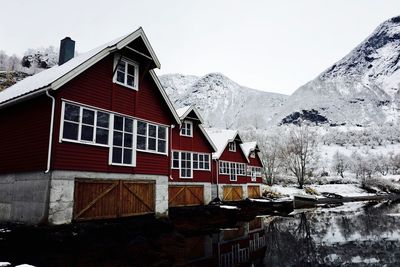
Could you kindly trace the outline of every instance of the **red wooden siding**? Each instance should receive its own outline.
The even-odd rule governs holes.
[[[240,147],[239,143],[236,141],[236,152],[230,152],[228,146],[227,146],[222,154],[219,159],[221,161],[225,161],[241,163],[248,164],[246,157]],[[224,184],[245,184],[249,182],[250,178],[247,176],[243,176],[237,175],[237,181],[230,181],[230,179],[229,175],[220,175],[218,170],[218,179],[219,183]],[[214,182],[216,182],[217,169],[216,171],[217,167],[214,160],[213,165],[213,170]]]
[[[197,122],[193,121],[193,136],[189,137],[181,136],[179,127],[175,127],[172,132],[172,150],[179,150],[192,152],[205,153],[209,154],[211,161],[213,149],[200,129]],[[200,170],[193,170],[193,179],[183,179],[179,178],[179,170],[174,168],[171,172],[174,182],[211,182],[212,178],[212,174],[211,165],[210,166],[210,171]]]
[[[59,136],[61,113],[61,107],[62,99],[73,101],[92,106],[136,117],[158,123],[169,125],[174,123],[173,116],[157,88],[155,83],[148,72],[139,74],[143,79],[139,81],[139,90],[137,91],[113,83],[112,77],[114,55],[110,55],[94,65],[56,91],[56,109],[53,152],[52,169],[110,172],[136,173],[166,175],[169,175],[169,168],[170,156],[149,153],[137,152],[137,168],[114,166],[108,165],[109,148],[103,147],[65,142],[59,143]],[[140,67],[139,71],[144,71]]]
[[[0,173],[6,173],[28,171],[45,171],[47,166],[48,139],[50,127],[51,99],[44,95],[39,97],[5,108],[0,111]]]

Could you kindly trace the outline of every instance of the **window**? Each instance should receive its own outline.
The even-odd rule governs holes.
[[[172,168],[175,169],[179,169],[179,162],[180,158],[179,155],[180,153],[176,151],[173,152],[172,163]]]
[[[231,142],[228,144],[229,150],[229,151],[234,152],[236,152],[236,143],[235,142]]]
[[[255,152],[254,151],[250,153],[250,156],[251,158],[255,158]]]
[[[196,170],[210,170],[210,156],[207,154],[203,154],[193,153],[193,169]]]
[[[134,123],[133,119],[125,117],[114,115],[113,134],[111,152],[110,150],[111,156],[111,160],[112,164],[123,165],[134,165],[133,157],[134,151]]]
[[[167,152],[167,129],[166,127],[148,123],[146,122],[138,121],[137,126],[137,149],[142,151],[155,152],[166,154]]]
[[[202,154],[189,152],[185,152],[173,151],[172,154],[172,168],[175,169],[180,169],[180,177],[183,178],[192,178],[192,170],[203,170],[210,171],[210,155],[208,154]],[[190,173],[188,172],[189,170],[189,165],[190,167]]]
[[[231,181],[236,181],[237,179],[237,175],[245,176],[246,175],[245,168],[246,170],[246,166],[244,163],[240,163],[230,162],[220,161],[219,164],[219,173],[222,174],[226,175],[230,175],[230,176]]]
[[[180,130],[180,135],[183,136],[192,137],[193,135],[193,131],[192,133],[193,127],[193,125],[191,121],[185,121],[182,123],[181,132]]]
[[[257,167],[249,166],[248,169],[248,175],[251,177],[252,181],[255,181],[256,177],[262,177],[261,168],[262,167]]]
[[[230,163],[230,181],[237,181],[236,165],[235,163]]]
[[[192,163],[191,159],[192,154],[188,152],[181,152],[180,165],[180,177],[183,178],[192,178]]]
[[[64,108],[63,123],[62,140],[72,140],[84,143],[91,143],[103,145],[108,145],[109,126],[110,114],[92,109],[86,108],[76,105],[63,102]]]
[[[125,86],[136,90],[138,89],[138,84],[139,68],[138,64],[125,58],[123,58],[116,62],[117,65],[114,77],[114,82]],[[119,59],[118,55],[115,60]]]

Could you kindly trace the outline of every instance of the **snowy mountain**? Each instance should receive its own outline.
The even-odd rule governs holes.
[[[288,96],[285,95],[260,91],[241,86],[220,73],[211,73],[201,77],[178,74],[171,74],[160,76],[160,80],[168,95],[174,104],[176,108],[188,105],[195,105],[199,109],[207,124],[207,126],[225,128],[254,128],[258,129],[267,128],[269,122],[286,100]]]
[[[300,118],[322,123],[354,125],[367,125],[382,124],[386,122],[396,122],[399,117],[400,89],[400,17],[395,17],[384,22],[365,40],[342,59],[326,70],[313,80],[298,89],[293,93],[274,119],[274,123],[296,123]]]

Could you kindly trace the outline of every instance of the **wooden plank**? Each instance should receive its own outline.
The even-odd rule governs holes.
[[[223,200],[226,201],[235,201],[242,200],[243,198],[243,190],[241,186],[224,186],[223,189]]]
[[[169,206],[171,207],[188,206],[203,205],[204,203],[204,188],[203,186],[193,185],[178,185],[174,186],[169,186]]]
[[[260,196],[260,187],[258,186],[253,186],[249,185],[248,188],[248,197],[251,198],[259,198]]]

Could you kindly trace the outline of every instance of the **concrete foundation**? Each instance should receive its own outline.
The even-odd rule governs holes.
[[[193,182],[169,182],[169,185],[194,185],[192,186],[198,185],[202,185],[204,189],[204,204],[209,204],[212,200],[212,187],[211,183]]]
[[[0,221],[11,222],[38,223],[47,221],[48,202],[49,194],[50,174],[45,174],[42,172],[28,172],[24,173],[0,175]]]
[[[135,180],[144,180],[155,181],[156,198],[155,201],[155,210],[156,216],[161,217],[168,216],[168,177],[164,176],[137,174],[104,173],[90,172],[60,171],[53,171],[47,174],[40,172],[20,173],[14,174],[0,175],[0,221],[7,222],[21,222],[29,224],[47,223],[54,224],[66,224],[71,222],[73,218],[74,192],[74,184],[75,178],[98,179]]]

